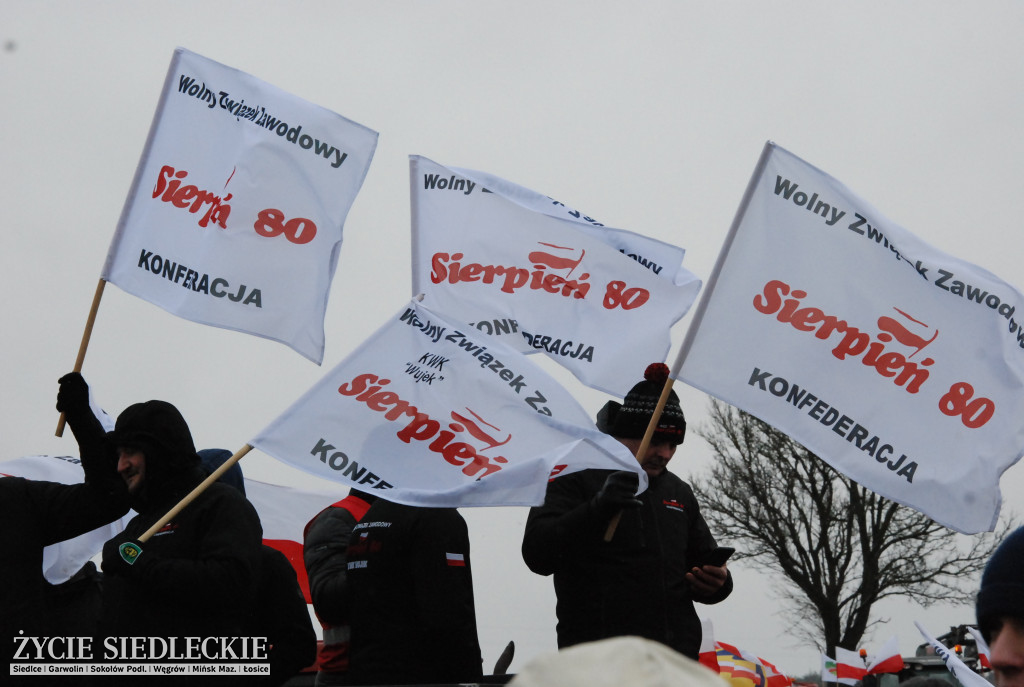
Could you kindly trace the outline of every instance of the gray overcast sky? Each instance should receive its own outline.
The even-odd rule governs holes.
[[[323,370],[280,344],[180,320],[113,287],[106,288],[84,372],[113,413],[138,400],[163,397],[181,407],[200,446],[238,449],[410,297],[408,154],[422,154],[441,163],[483,170],[557,198],[603,222],[684,246],[689,269],[706,279],[764,142],[771,139],[836,177],[895,221],[940,248],[1022,286],[1016,270],[1024,249],[1019,207],[1024,173],[1024,54],[1024,4],[1017,2],[645,2],[456,1],[416,2],[93,2],[6,0],[0,6],[0,198],[5,215],[0,267],[8,291],[2,301],[5,411],[0,422],[0,460],[35,453],[75,453],[74,439],[54,437],[56,379],[72,367],[98,276],[147,133],[172,51],[178,45],[251,74],[381,132],[377,153],[346,223],[345,240],[327,314],[327,348]],[[550,580],[529,574],[518,554],[525,509],[464,510],[472,531],[478,618],[487,669],[510,638],[519,645],[513,671],[539,652],[554,649],[554,600]],[[700,609],[714,622],[717,638],[751,650],[793,674],[818,670],[818,650],[791,639],[772,580],[742,561],[733,565],[737,592],[722,605]],[[869,652],[895,632],[905,654],[922,641],[911,622],[918,619],[935,634],[974,617],[972,607],[923,609],[910,602],[883,604],[879,615],[893,620],[870,636]],[[247,476],[291,485],[312,479],[254,451],[242,461]],[[710,459],[708,447],[692,433],[671,467],[683,477],[699,473]],[[1024,512],[1024,468],[1017,464],[1003,478],[1004,511]],[[691,424],[705,423],[707,396],[677,384]],[[606,399],[561,376],[593,413]],[[689,318],[673,334],[677,347]]]

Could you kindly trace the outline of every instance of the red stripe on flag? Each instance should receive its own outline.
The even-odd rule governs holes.
[[[896,673],[900,672],[904,667],[904,662],[901,656],[895,655],[886,658],[871,668],[867,674]]]

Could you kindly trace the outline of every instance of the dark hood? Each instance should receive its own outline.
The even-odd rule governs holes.
[[[146,456],[146,472],[142,493],[133,496],[133,507],[138,511],[140,506],[151,497],[158,498],[166,485],[182,475],[194,471],[200,463],[188,425],[176,407],[164,401],[153,400],[129,406],[117,417],[114,430],[106,436],[113,446],[137,448]]]

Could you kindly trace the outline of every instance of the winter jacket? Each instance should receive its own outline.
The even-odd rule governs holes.
[[[323,643],[319,651],[318,662],[322,682],[345,675],[349,669],[350,635],[349,618],[351,607],[346,565],[348,546],[352,529],[368,510],[373,497],[355,491],[345,498],[320,512],[307,524],[304,533],[303,558],[309,582],[311,600],[317,616],[323,627]]]
[[[700,622],[692,602],[716,603],[727,597],[733,588],[731,575],[714,595],[704,598],[696,596],[685,577],[699,557],[716,546],[689,485],[668,471],[650,481],[650,487],[640,495],[641,507],[624,510],[611,542],[603,541],[609,520],[599,514],[592,501],[612,470],[586,470],[554,478],[549,484],[544,505],[530,509],[522,547],[523,558],[533,572],[554,577],[559,648],[620,635],[636,635],[661,642],[696,660],[701,640]]]
[[[159,490],[149,489],[146,510],[131,520],[124,531],[104,546],[104,607],[100,625],[100,636],[133,637],[168,637],[249,636],[260,566],[262,530],[255,508],[235,489],[222,483],[213,483],[142,546],[143,552],[131,569],[112,568],[106,563],[113,544],[137,539],[205,478],[203,472],[196,466],[161,484]]]
[[[81,461],[85,476],[85,483],[69,485],[11,477],[0,478],[0,550],[5,551],[0,559],[0,652],[4,664],[0,668],[7,676],[7,663],[13,654],[13,638],[22,630],[26,636],[64,636],[64,631],[55,620],[45,593],[50,586],[43,577],[43,547],[83,534],[120,518],[128,512],[128,495],[123,481],[116,471],[116,458],[104,439],[104,431],[86,403],[83,408],[70,408],[68,423],[79,442]]]
[[[448,508],[420,508],[401,505],[378,499],[355,527],[348,548],[348,576],[352,600],[350,684],[392,684],[476,682],[482,677],[481,654],[477,635],[467,525],[457,510]]]
[[[3,660],[2,668],[7,675],[7,663],[13,655],[13,639],[22,630],[26,636],[64,636],[65,632],[59,625],[55,627],[45,592],[49,585],[43,577],[43,550],[45,546],[74,537],[122,517],[128,510],[122,480],[111,470],[115,483],[98,479],[82,484],[69,485],[11,477],[0,478],[0,547],[5,553],[0,558],[0,635],[0,656]]]

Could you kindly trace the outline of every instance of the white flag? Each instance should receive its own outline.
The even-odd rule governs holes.
[[[699,291],[701,282],[681,265],[683,250],[622,230],[602,227],[583,215],[531,191],[483,173],[445,167],[422,157],[410,156],[413,245],[413,292],[430,295],[432,309],[502,340],[523,353],[542,352],[570,370],[584,384],[622,397],[631,389],[639,372],[648,362],[665,360],[670,346],[670,327],[686,313]]]
[[[922,511],[941,524],[969,534],[994,528],[1001,500],[998,484],[1000,474],[1020,457],[1024,443],[1024,394],[1024,330],[1017,318],[1024,317],[1024,298],[1018,290],[982,269],[938,251],[889,220],[838,181],[770,142],[761,158],[680,355],[679,378],[776,426],[846,475],[883,496]]]
[[[101,275],[109,282],[174,314],[196,322],[241,331],[282,342],[318,364],[322,361],[324,345],[323,318],[342,240],[343,222],[366,174],[376,146],[376,132],[239,71],[180,48],[174,52],[154,120]]]
[[[630,470],[640,475],[641,490],[647,481],[636,460],[622,444],[597,430],[583,408],[561,386],[521,354],[462,325],[455,325],[413,301],[396,315],[249,443],[274,457],[320,477],[341,482],[403,504],[442,507],[503,505],[538,505],[543,502],[548,476],[594,467]]]
[[[970,669],[954,652],[926,632],[920,623],[914,622],[922,635],[935,650],[937,655],[942,658],[949,671],[959,682],[964,687],[992,687],[990,682]]]

